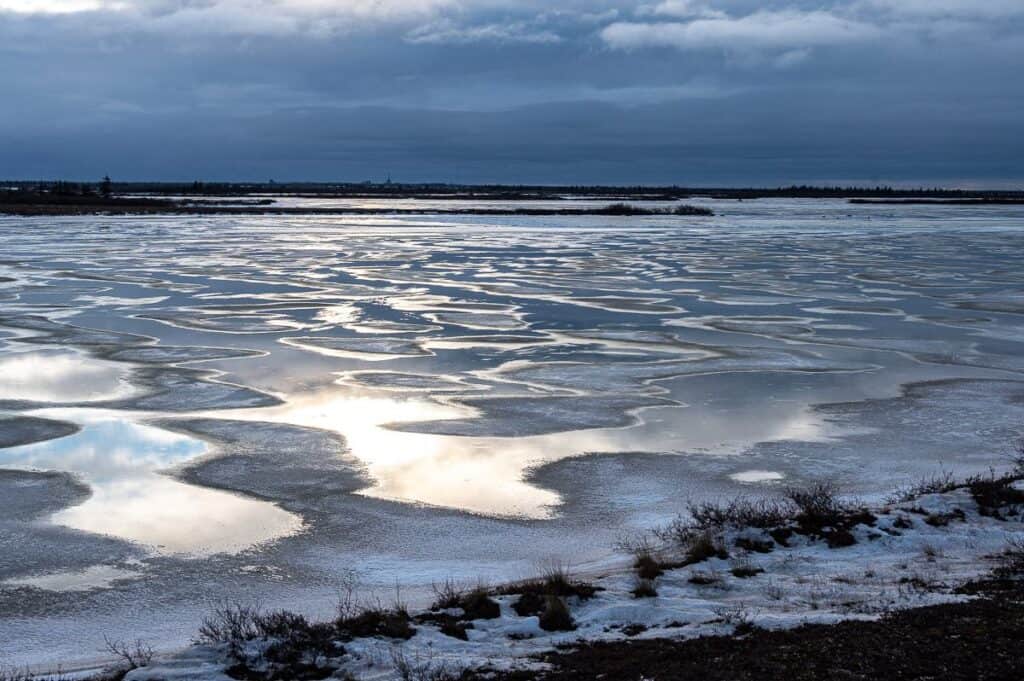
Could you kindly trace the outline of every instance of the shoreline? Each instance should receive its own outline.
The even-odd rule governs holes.
[[[651,211],[640,211],[629,213],[622,213],[600,209],[398,209],[345,208],[341,209],[319,208],[269,208],[237,207],[194,208],[190,207],[172,208],[116,208],[106,209],[91,207],[62,207],[55,209],[40,206],[12,207],[0,206],[0,216],[36,217],[43,216],[118,216],[144,215],[161,216],[270,216],[426,216],[433,215],[456,216],[525,216],[529,217],[562,216],[680,216],[711,216],[714,212],[698,210],[682,213]]]
[[[1024,613],[1024,470],[1019,458],[1012,473],[973,476],[961,481],[940,475],[898,492],[886,503],[869,507],[837,497],[827,485],[787,492],[793,503],[744,501],[690,506],[690,516],[620,548],[628,558],[592,580],[582,581],[561,565],[549,566],[537,578],[491,587],[446,583],[436,587],[437,601],[429,610],[409,611],[398,593],[390,605],[359,599],[354,587],[340,599],[337,621],[313,622],[300,615],[226,603],[205,621],[194,647],[96,678],[151,681],[174,677],[213,681],[219,679],[425,679],[447,681],[476,679],[573,681],[593,678],[598,671],[644,673],[644,677],[669,681],[693,678],[769,679],[783,666],[799,663],[811,671],[831,663],[835,669],[870,670],[869,678],[918,678],[878,673],[878,665],[901,658],[906,648],[936,640],[932,630],[937,614],[982,669],[1017,669],[1018,659],[984,655],[992,644],[984,629],[1003,640],[1019,640],[1024,620],[999,620],[999,612]],[[835,659],[828,651],[853,649],[872,640],[871,655]],[[910,664],[928,665],[935,656],[920,655]]]
[[[276,215],[285,216],[406,216],[410,215],[479,216],[602,216],[625,217],[666,216],[714,216],[713,210],[688,204],[679,204],[663,208],[651,208],[619,202],[597,207],[577,208],[496,208],[476,207],[454,208],[350,207],[327,208],[323,207],[289,207],[273,206],[273,200],[231,202],[144,198],[111,198],[37,195],[23,198],[18,193],[0,194],[0,215],[28,217],[41,216],[180,215],[202,216],[211,215],[248,216]]]
[[[1014,189],[935,187],[908,187],[850,185],[726,186],[702,185],[691,186],[661,185],[481,184],[434,182],[278,182],[132,181],[110,181],[105,187],[115,195],[129,194],[154,198],[175,196],[212,197],[228,196],[262,198],[270,196],[329,199],[395,199],[533,201],[539,200],[568,201],[585,199],[608,201],[676,201],[701,197],[723,200],[754,200],[762,198],[885,198],[965,199],[978,198],[1008,198],[1024,200],[1024,190]],[[61,192],[68,196],[84,190],[94,197],[104,185],[96,182],[53,179],[9,180],[0,180],[9,192]]]
[[[848,202],[855,205],[946,205],[963,206],[1000,205],[1024,206],[1024,198],[851,198]]]

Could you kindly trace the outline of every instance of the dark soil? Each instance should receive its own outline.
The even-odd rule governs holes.
[[[686,641],[660,640],[586,644],[570,651],[552,654],[542,658],[554,667],[550,672],[511,672],[490,677],[502,681],[541,679],[545,681],[589,681],[593,679],[671,681],[734,681],[759,680],[816,681],[838,679],[892,681],[939,679],[944,681],[1013,680],[1024,678],[1024,583],[1005,580],[975,584],[964,591],[984,594],[982,598],[966,603],[944,605],[901,611],[876,622],[846,622],[834,625],[810,625],[787,631],[754,630],[742,637],[710,637]]]

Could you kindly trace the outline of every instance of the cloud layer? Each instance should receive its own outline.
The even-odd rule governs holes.
[[[0,116],[0,176],[93,176],[114,166],[120,174],[155,177],[221,176],[357,179],[392,169],[423,180],[476,174],[489,180],[598,181],[695,181],[705,177],[733,181],[853,178],[917,181],[1012,181],[1024,179],[1019,147],[1024,136],[1024,86],[1017,72],[1024,61],[1024,3],[1019,0],[876,0],[755,2],[751,0],[518,0],[0,0],[0,84],[6,94]]]
[[[791,10],[779,11],[759,11],[740,17],[724,15],[700,16],[687,21],[653,22],[616,22],[603,29],[600,35],[609,46],[620,48],[658,47],[677,47],[681,49],[735,49],[739,50],[784,49],[833,45],[877,39],[882,31],[875,25],[838,17],[826,11],[803,12]]]

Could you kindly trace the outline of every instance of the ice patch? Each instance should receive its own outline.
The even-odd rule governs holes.
[[[437,376],[426,374],[415,374],[392,372],[374,372],[363,371],[344,374],[337,382],[344,384],[357,384],[372,388],[399,391],[450,392],[469,392],[489,389],[488,386],[473,385],[462,380],[443,376]]]
[[[94,413],[82,410],[54,410],[53,415],[84,423],[80,433],[55,441],[7,449],[4,454],[5,467],[73,471],[90,486],[91,495],[79,504],[56,511],[47,520],[53,524],[99,535],[114,537],[146,546],[161,554],[206,555],[235,552],[300,530],[303,521],[272,504],[178,482],[158,472],[204,454],[208,450],[201,441],[121,419],[112,413]]]
[[[106,565],[95,565],[80,571],[75,571],[47,573],[25,577],[8,579],[0,583],[11,588],[30,587],[49,591],[62,592],[87,591],[94,589],[111,587],[114,583],[121,581],[141,578],[143,574],[139,572]]]
[[[79,431],[78,426],[72,423],[32,417],[15,416],[7,418],[0,417],[0,449],[39,442],[69,436]]]
[[[235,348],[154,345],[124,348],[107,353],[103,356],[113,360],[143,364],[172,364],[190,362],[198,362],[223,359],[259,356],[264,354],[258,351]]]
[[[388,428],[398,431],[457,436],[493,437],[529,436],[576,430],[623,427],[640,422],[634,412],[645,407],[671,405],[672,401],[657,398],[637,396],[633,397],[604,395],[584,397],[565,396],[509,398],[460,398],[457,402],[482,413],[478,418],[386,424]]]
[[[310,337],[281,338],[282,343],[328,356],[376,361],[385,361],[405,357],[421,357],[433,354],[418,343],[407,339],[383,338],[332,338]]]
[[[346,328],[358,333],[375,334],[426,334],[435,331],[439,331],[442,327],[434,325],[411,322],[384,320],[363,320],[358,322],[346,324]]]
[[[786,477],[781,473],[772,471],[754,470],[748,470],[731,474],[729,477],[737,482],[744,483],[754,483],[775,482],[783,480]]]
[[[280,314],[189,314],[185,313],[169,314],[156,314],[148,313],[138,318],[152,320],[178,327],[218,333],[239,334],[262,334],[279,333],[303,328],[304,325]]]
[[[460,326],[465,328],[474,329],[513,330],[526,328],[527,324],[518,317],[513,315],[491,313],[485,312],[440,312],[436,313],[426,313],[424,317],[439,324]]]
[[[336,305],[319,310],[314,317],[318,322],[322,322],[326,326],[347,326],[358,320],[361,314],[359,308],[353,305]]]

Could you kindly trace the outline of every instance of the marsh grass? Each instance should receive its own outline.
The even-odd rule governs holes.
[[[109,679],[113,680],[114,677],[108,676],[96,676],[85,679],[79,679],[66,675],[60,671],[50,674],[36,674],[31,672],[27,669],[8,668],[0,667],[0,681],[74,681],[106,681]]]
[[[631,592],[634,597],[638,599],[643,598],[650,598],[657,597],[658,593],[654,581],[650,579],[638,578]]]
[[[539,618],[539,626],[546,631],[573,631],[576,627],[568,606],[563,598],[553,594],[550,594],[545,597],[545,607]]]
[[[1024,504],[1024,491],[1016,488],[1014,484],[1024,479],[1024,471],[1015,470],[1004,474],[999,474],[993,469],[986,474],[971,476],[964,482],[979,508],[980,514],[1000,520],[1004,520],[1008,517],[1016,517],[1021,515]]]
[[[840,500],[837,487],[834,483],[826,481],[814,483],[806,487],[799,488],[795,487],[789,488],[785,491],[785,496],[797,510],[794,518],[798,523],[822,527],[832,525],[840,521],[844,515],[850,511],[850,507],[845,504]]]
[[[688,580],[692,584],[699,586],[724,586],[724,578],[718,571],[712,570],[694,570]]]
[[[335,670],[336,666],[328,664],[328,659],[344,654],[344,648],[337,642],[338,632],[332,623],[312,623],[302,615],[285,611],[263,612],[258,605],[250,606],[226,602],[217,607],[204,620],[199,629],[198,642],[213,645],[223,645],[234,663],[229,670],[231,677],[250,680],[301,679],[324,678]],[[266,641],[266,645],[258,648],[255,654],[248,652],[246,643],[257,640]]]
[[[823,540],[833,549],[855,544],[857,540],[850,530],[858,524],[873,525],[877,519],[863,507],[844,501],[832,482],[819,482],[803,487],[787,489],[781,498],[756,498],[740,497],[724,502],[702,502],[689,504],[687,513],[678,517],[665,526],[654,531],[654,535],[662,541],[683,551],[684,559],[679,566],[699,563],[713,558],[728,559],[730,553],[723,542],[727,531],[760,530],[761,537],[745,534],[734,539],[735,547],[752,552],[767,553],[774,550],[775,543],[786,547],[792,534],[800,534]]]
[[[512,605],[513,610],[521,616],[540,615],[550,606],[548,596],[554,596],[560,599],[575,598],[581,601],[591,599],[599,589],[591,584],[574,579],[571,575],[568,566],[560,562],[551,562],[542,567],[540,577],[505,585],[497,590],[498,594],[509,595],[518,594],[518,598]]]
[[[744,604],[727,604],[719,607],[716,611],[721,622],[732,626],[736,635],[744,635],[750,633],[756,629],[753,615]]]
[[[940,473],[922,478],[915,483],[899,488],[888,498],[888,503],[893,504],[907,503],[923,496],[931,494],[948,493],[963,484],[957,481],[952,472],[948,471],[941,471]]]
[[[1002,578],[1021,579],[1024,575],[1024,538],[1017,538],[1009,541],[1001,554],[997,558],[997,567],[995,571],[996,576]]]
[[[424,656],[419,654],[410,656],[396,646],[390,649],[389,654],[391,664],[401,681],[454,681],[457,677],[450,672],[444,664],[435,663],[431,655]]]
[[[730,572],[735,578],[744,579],[750,578],[765,572],[765,570],[746,559],[735,560],[730,568]]]
[[[460,607],[463,592],[452,579],[446,578],[440,585],[435,583],[431,586],[435,596],[434,602],[431,606],[431,610],[443,610],[452,609]]]

